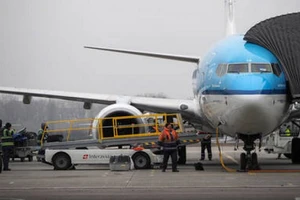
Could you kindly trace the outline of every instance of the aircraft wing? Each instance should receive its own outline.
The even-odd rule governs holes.
[[[8,94],[21,95],[23,96],[23,103],[28,104],[31,102],[31,97],[40,97],[67,100],[83,102],[91,105],[93,103],[108,105],[119,103],[126,103],[131,105],[143,111],[157,112],[178,113],[182,113],[183,117],[194,116],[196,105],[193,100],[168,99],[160,98],[141,97],[133,96],[114,95],[106,94],[80,93],[75,92],[55,91],[48,90],[30,89],[22,88],[4,87],[0,87],[0,93]],[[84,107],[88,109],[91,107]]]
[[[41,97],[57,99],[66,100],[85,102],[92,103],[106,104],[107,105],[112,104],[116,102],[116,95],[102,95],[94,94],[78,93],[74,92],[56,91],[45,90],[33,89],[20,88],[6,87],[0,87],[0,93],[8,94],[21,95],[23,96],[23,103],[28,104],[30,103],[32,97]]]
[[[125,103],[133,106],[138,109],[142,111],[147,111],[159,113],[181,113],[182,117],[186,120],[190,122],[194,122],[196,124],[203,124],[207,121],[201,119],[201,117],[195,113],[200,113],[197,105],[194,100],[167,99],[163,98],[155,98],[145,97],[129,96],[115,95],[101,94],[81,93],[58,91],[43,90],[33,89],[17,88],[5,87],[0,87],[0,93],[12,94],[19,95],[23,95],[23,103],[28,104],[30,103],[32,97],[41,97],[75,101],[84,102],[84,109],[90,109],[93,103],[108,105],[119,103]],[[128,50],[124,49],[104,48],[93,47],[89,46],[85,46],[85,48],[97,50],[108,51],[137,55],[152,57],[157,58],[181,61],[199,64],[200,60],[200,57],[187,56],[168,54],[164,54],[151,52]]]

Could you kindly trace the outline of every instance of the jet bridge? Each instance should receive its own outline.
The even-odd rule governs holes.
[[[296,12],[298,13],[293,13],[279,16],[265,20],[259,23],[254,26],[245,34],[244,39],[249,42],[257,44],[271,51],[277,58],[282,66],[288,82],[287,85],[289,89],[290,94],[289,94],[293,101],[300,101],[300,12]]]

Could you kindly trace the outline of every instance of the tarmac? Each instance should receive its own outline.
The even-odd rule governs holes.
[[[221,144],[222,155],[225,166],[236,172],[228,172],[220,163],[218,148],[213,144],[213,157],[212,161],[207,160],[201,161],[205,170],[195,170],[194,163],[200,162],[200,144],[190,145],[187,148],[187,164],[178,166],[180,172],[176,173],[171,171],[170,166],[165,173],[158,168],[143,170],[119,171],[110,171],[108,165],[81,165],[76,167],[76,170],[58,171],[53,170],[53,167],[37,161],[29,162],[21,162],[17,159],[9,164],[12,171],[5,171],[0,174],[0,200],[5,199],[62,199],[71,200],[87,199],[91,200],[96,199],[123,199],[138,200],[169,199],[175,200],[184,199],[188,200],[199,199],[269,199],[275,200],[280,199],[287,199],[300,200],[300,165],[292,164],[288,158],[276,159],[278,154],[268,154],[262,150],[260,153],[257,149],[258,159],[261,169],[257,171],[239,172],[239,160],[241,149],[234,151],[232,143]]]

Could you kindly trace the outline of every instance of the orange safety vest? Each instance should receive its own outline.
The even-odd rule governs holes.
[[[170,135],[170,131],[166,128],[164,128],[164,129],[161,133],[159,137],[159,142],[160,140],[163,144],[164,149],[169,150],[177,149],[177,145],[178,135],[176,131],[174,130],[172,130],[172,136]]]

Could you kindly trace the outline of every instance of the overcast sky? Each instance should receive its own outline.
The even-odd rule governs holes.
[[[173,61],[85,49],[84,45],[103,47],[108,47],[204,57],[205,53],[214,43],[225,36],[225,23],[224,0],[118,0],[0,0],[0,52],[1,86],[57,90],[79,92],[134,95],[148,93],[162,93],[172,98],[187,98],[192,97],[191,75],[196,65],[182,62]],[[255,24],[267,18],[283,14],[300,11],[300,0],[237,0],[235,6],[235,16],[237,32],[244,33]]]

